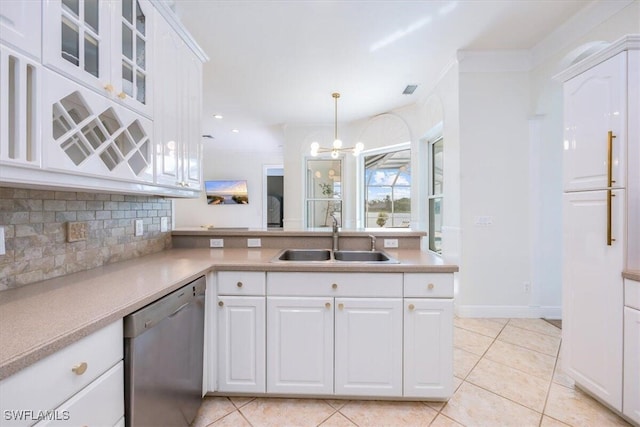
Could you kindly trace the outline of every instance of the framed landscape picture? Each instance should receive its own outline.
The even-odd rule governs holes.
[[[230,204],[249,204],[247,186],[247,180],[212,180],[210,181],[205,181],[205,191],[207,200],[207,204],[213,205]]]

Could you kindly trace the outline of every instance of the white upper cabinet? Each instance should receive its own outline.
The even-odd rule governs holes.
[[[627,136],[627,52],[622,52],[591,69],[584,72],[564,84],[564,117],[565,123],[564,138],[563,181],[564,191],[574,191],[606,188],[610,187],[619,188],[625,187]]]
[[[10,0],[2,0],[0,3],[0,41],[24,53],[37,59],[41,58],[41,36],[42,4],[38,1]]]
[[[150,117],[152,113],[150,73],[152,66],[151,49],[153,29],[153,8],[147,0],[119,0],[115,1],[95,0],[49,0],[44,3],[44,27],[43,63],[101,93]]]

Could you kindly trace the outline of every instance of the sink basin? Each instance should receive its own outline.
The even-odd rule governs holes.
[[[287,249],[276,255],[276,260],[281,261],[301,261],[305,262],[316,261],[327,261],[331,260],[331,251],[327,249]]]
[[[384,262],[385,263],[397,263],[399,262],[385,253],[380,251],[370,251],[344,250],[334,251],[333,255],[336,261],[353,262],[364,262],[369,263],[373,262],[378,263]]]

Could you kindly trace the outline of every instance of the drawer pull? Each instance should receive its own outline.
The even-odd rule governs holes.
[[[408,309],[410,310],[414,310],[415,308],[414,304],[409,304]]]
[[[429,283],[427,286],[428,290],[432,290],[434,289],[434,285],[433,283]]]
[[[243,284],[243,283],[239,281],[238,283],[237,281],[237,286],[238,288],[242,288]]]
[[[335,283],[332,284],[332,289],[337,289],[338,287],[339,286]]]
[[[224,306],[224,302],[223,301],[219,301],[218,304],[221,308],[222,307]]]
[[[105,91],[109,93],[112,93],[114,90],[113,85],[109,84],[106,84],[104,87]]]
[[[73,372],[78,375],[81,375],[85,373],[88,367],[88,364],[85,362],[81,362],[80,364],[76,365],[72,368],[72,372]]]
[[[328,301],[325,305],[326,308],[329,309],[331,308],[331,305]]]
[[[343,310],[344,308],[344,304],[342,303],[341,302],[338,306],[339,310]]]

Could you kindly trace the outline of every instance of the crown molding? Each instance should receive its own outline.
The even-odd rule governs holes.
[[[156,9],[164,18],[174,30],[178,33],[185,43],[197,56],[203,63],[209,61],[209,57],[199,45],[193,37],[187,30],[174,12],[171,7],[175,3],[159,0],[151,0],[152,4]]]

